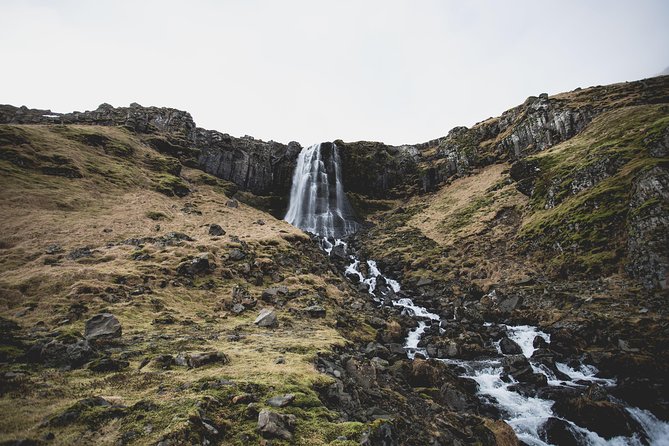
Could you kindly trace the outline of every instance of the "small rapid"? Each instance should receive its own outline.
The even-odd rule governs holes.
[[[669,423],[660,420],[648,411],[633,407],[624,408],[643,429],[646,436],[635,435],[626,437],[620,436],[607,439],[564,418],[557,416],[553,410],[554,400],[525,395],[514,388],[520,383],[504,371],[503,362],[505,355],[496,341],[497,357],[471,360],[435,358],[462,371],[462,377],[473,379],[477,384],[479,397],[497,407],[503,418],[512,428],[520,440],[530,446],[550,446],[543,428],[549,420],[557,420],[565,425],[576,444],[591,446],[622,446],[669,445]],[[402,297],[399,282],[383,275],[374,260],[367,260],[367,274],[362,274],[360,260],[350,255],[351,263],[346,267],[345,274],[349,278],[354,277],[366,286],[368,292],[374,301],[381,304],[390,296],[393,307],[398,307],[401,312],[416,319],[418,325],[409,331],[404,344],[404,348],[409,359],[414,359],[418,356],[425,358],[429,357],[425,348],[420,347],[421,338],[432,324],[442,325],[440,316],[415,303],[409,297]],[[598,371],[594,366],[581,363],[570,365],[556,361],[555,366],[560,378],[553,370],[533,360],[532,356],[538,348],[535,340],[540,337],[546,344],[550,344],[550,335],[531,325],[504,326],[508,338],[519,346],[523,356],[528,360],[534,373],[546,375],[547,386],[584,389],[590,384],[597,384],[609,388],[616,386],[615,380],[596,376]],[[386,292],[379,291],[377,285],[380,280],[389,286]],[[345,242],[339,240],[334,243],[346,246]],[[484,326],[496,325],[488,322]]]

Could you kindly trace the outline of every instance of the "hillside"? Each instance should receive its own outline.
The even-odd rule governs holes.
[[[62,114],[0,105],[0,413],[0,444],[117,444],[140,445],[216,444],[332,445],[449,444],[517,445],[518,439],[500,411],[477,393],[477,385],[450,362],[407,358],[404,339],[416,328],[416,321],[393,305],[378,305],[366,290],[343,273],[351,259],[376,260],[384,274],[402,283],[402,294],[453,324],[428,327],[418,346],[441,359],[464,360],[488,355],[506,334],[489,324],[534,324],[551,335],[550,363],[590,363],[619,384],[602,400],[584,394],[552,395],[557,404],[595,405],[597,420],[621,413],[620,399],[669,420],[669,306],[669,76],[532,98],[507,113],[426,143],[397,147],[374,142],[334,142],[341,152],[343,185],[363,228],[349,238],[347,250],[325,254],[317,239],[279,219],[284,214],[300,145],[258,141],[198,128],[185,111],[136,105],[116,109],[103,103],[96,111]],[[534,396],[543,389],[535,385],[522,390]]]

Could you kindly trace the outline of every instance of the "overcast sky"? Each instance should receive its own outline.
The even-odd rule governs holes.
[[[144,105],[168,106],[189,111],[199,126],[241,136],[247,134],[264,140],[299,141],[304,145],[327,140],[378,140],[393,144],[423,142],[446,134],[455,125],[469,126],[523,102],[527,96],[654,76],[669,67],[669,0],[592,1],[502,1],[342,0],[134,1],[0,0],[0,102],[64,112],[95,109],[102,102],[124,107],[134,101]]]

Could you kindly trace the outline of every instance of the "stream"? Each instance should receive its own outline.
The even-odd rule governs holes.
[[[513,385],[519,383],[504,373],[502,362],[505,356],[498,341],[495,345],[498,357],[470,360],[434,358],[460,370],[461,376],[473,379],[478,385],[478,396],[494,404],[500,411],[504,419],[513,429],[520,440],[529,446],[549,446],[541,432],[541,427],[551,418],[558,419],[567,424],[572,436],[579,444],[591,446],[656,445],[669,445],[669,423],[661,421],[648,411],[633,407],[624,408],[645,432],[645,439],[637,436],[606,439],[595,433],[557,415],[552,411],[553,400],[523,395],[513,390]],[[360,260],[351,255],[351,262],[345,270],[347,277],[357,277],[360,282],[366,284],[370,297],[376,302],[382,305],[383,292],[377,290],[377,281],[383,280],[391,290],[392,305],[417,320],[417,326],[408,333],[404,346],[408,358],[413,359],[418,355],[425,358],[429,357],[426,349],[418,347],[422,337],[431,324],[441,324],[440,316],[415,303],[409,298],[395,296],[401,289],[400,283],[383,275],[374,260],[367,260],[366,276],[360,271]],[[575,369],[564,363],[556,362],[556,368],[562,374],[559,378],[547,367],[533,360],[535,338],[540,337],[549,345],[551,336],[530,325],[506,326],[507,336],[519,346],[523,356],[529,360],[534,372],[546,375],[548,386],[557,387],[585,388],[591,384],[596,383],[606,388],[616,387],[616,380],[597,377],[598,370],[593,366],[580,363]],[[324,248],[329,254],[336,245],[347,245],[343,241],[335,239],[334,243],[326,242]],[[494,325],[487,321],[486,326]]]

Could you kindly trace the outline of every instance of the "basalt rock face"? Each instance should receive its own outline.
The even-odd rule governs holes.
[[[505,112],[499,118],[490,118],[471,127],[455,127],[444,137],[421,144],[394,147],[379,143],[363,142],[340,144],[350,149],[343,151],[345,162],[357,172],[347,172],[347,190],[376,198],[403,195],[413,192],[428,192],[436,190],[438,186],[452,178],[466,175],[474,169],[505,161],[517,161],[567,140],[582,132],[594,118],[606,111],[622,107],[669,102],[669,77],[665,76],[640,81],[583,89],[550,97],[546,94],[529,97],[524,103]],[[654,150],[658,153],[665,153],[666,141],[653,141]]]
[[[669,286],[669,220],[669,171],[665,168],[657,166],[640,176],[636,182],[630,203],[631,212],[628,227],[628,256],[627,271],[634,277],[638,278],[643,285],[649,289],[658,288],[666,290]]]
[[[196,167],[225,180],[233,182],[243,190],[258,195],[269,195],[286,196],[289,192],[292,174],[297,156],[301,148],[298,143],[292,142],[286,145],[272,141],[266,142],[247,136],[238,138],[220,132],[197,127],[189,113],[171,108],[147,107],[134,103],[127,107],[113,107],[108,104],[102,104],[96,110],[63,114],[42,110],[0,104],[0,124],[74,124],[112,126],[122,126],[134,132],[147,135],[146,142],[160,152],[180,159],[186,164]]]

